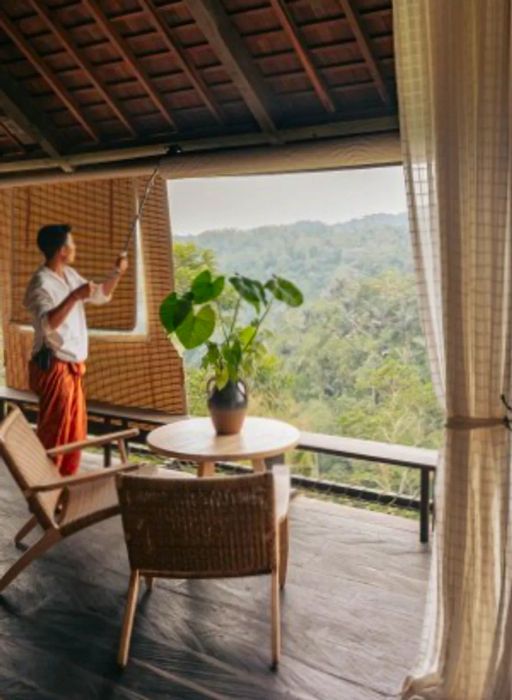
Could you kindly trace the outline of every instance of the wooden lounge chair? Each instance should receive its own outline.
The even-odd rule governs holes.
[[[0,456],[5,462],[11,474],[25,496],[31,516],[14,538],[15,543],[18,547],[30,531],[38,525],[43,529],[43,536],[22,555],[0,579],[0,593],[34,559],[64,538],[84,528],[118,514],[120,509],[113,476],[121,472],[137,469],[140,465],[128,465],[125,439],[138,435],[136,429],[126,430],[90,439],[83,442],[70,444],[46,451],[21,411],[16,407],[0,425]],[[84,472],[70,477],[61,477],[50,456],[93,446],[100,446],[113,441],[117,441],[123,462],[120,466]]]
[[[272,668],[276,670],[280,655],[280,621],[279,588],[285,585],[288,554],[289,471],[284,467],[279,467],[276,477],[271,473],[186,480],[149,478],[139,475],[118,475],[117,480],[122,519],[131,569],[131,574],[118,658],[121,668],[127,664],[141,574],[145,579],[150,590],[155,577],[185,579],[237,577],[271,574],[272,652]]]

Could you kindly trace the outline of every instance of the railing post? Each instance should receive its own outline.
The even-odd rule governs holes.
[[[427,468],[421,468],[420,487],[420,543],[428,543],[429,539],[429,526],[430,504],[430,470]]]
[[[104,455],[104,467],[110,467],[112,463],[112,447],[110,443],[104,445],[103,451]],[[110,429],[112,424],[110,417],[106,417],[104,423],[107,427],[107,433]]]
[[[126,457],[128,458],[130,453],[130,448],[129,441],[130,440],[126,439],[124,444],[125,444]],[[129,427],[128,420],[126,419],[122,419],[122,423],[121,424],[123,429],[128,429]]]

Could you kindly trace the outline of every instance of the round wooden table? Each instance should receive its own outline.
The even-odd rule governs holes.
[[[297,445],[301,434],[294,426],[278,420],[256,417],[247,417],[241,433],[234,435],[217,435],[209,418],[194,418],[182,420],[160,427],[150,432],[147,438],[147,445],[157,454],[198,463],[198,476],[212,476],[215,471],[215,463],[220,462],[250,460],[255,471],[261,472],[266,470],[265,459],[278,456]]]

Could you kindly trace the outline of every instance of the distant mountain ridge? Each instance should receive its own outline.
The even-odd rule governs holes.
[[[373,276],[389,270],[395,270],[406,273],[412,271],[412,261],[406,213],[400,214],[375,214],[332,225],[317,221],[301,221],[286,225],[262,226],[251,229],[225,229],[209,230],[194,236],[175,236],[176,241],[193,243],[199,247],[212,250],[215,254],[220,271],[230,274],[237,272],[259,278],[264,278],[276,273],[294,280],[311,299],[326,292],[334,280],[349,276]]]

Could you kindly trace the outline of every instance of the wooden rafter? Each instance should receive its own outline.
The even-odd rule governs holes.
[[[74,170],[61,153],[57,135],[29,94],[4,70],[0,70],[0,107],[7,117],[25,134],[34,141],[54,160],[56,165],[66,172],[70,172]]]
[[[301,37],[295,22],[290,12],[282,0],[270,0],[271,5],[295,50],[300,61],[313,87],[318,98],[326,110],[331,113],[336,111],[336,106],[331,97],[326,83],[313,62],[308,49]]]
[[[3,9],[0,8],[0,26],[18,48],[32,65],[41,75],[61,100],[92,139],[96,142],[100,140],[99,134],[83,115],[78,105],[66,88],[35,51],[28,40],[24,37]]]
[[[3,132],[7,138],[16,148],[16,152],[19,154],[25,154],[26,152],[24,145],[9,125],[5,123],[5,119],[9,119],[9,117],[0,117],[0,128]],[[12,118],[10,121],[12,122]]]
[[[103,32],[109,39],[119,52],[131,71],[137,78],[155,106],[173,129],[176,129],[176,124],[169,110],[162,100],[158,92],[152,84],[151,79],[147,72],[141,65],[131,48],[99,6],[96,0],[81,0],[87,8]]]
[[[187,58],[183,49],[173,37],[167,24],[158,13],[151,0],[139,0],[139,3],[149,16],[159,35],[167,47],[174,55],[178,64],[187,77],[190,82],[212,114],[219,123],[224,123],[224,118],[221,110],[201,76],[195,67]]]
[[[371,46],[371,41],[362,23],[358,14],[354,8],[351,0],[338,0],[357,42],[357,43],[366,63],[368,70],[374,82],[382,100],[387,106],[391,105],[393,101]]]
[[[241,94],[245,102],[262,130],[271,135],[275,135],[276,127],[271,113],[272,95],[249,53],[241,38],[232,25],[228,16],[219,0],[185,0],[186,5],[194,20]]]
[[[137,135],[135,129],[121,109],[118,101],[110,94],[108,89],[98,76],[93,66],[84,55],[83,51],[78,50],[73,41],[70,33],[60,22],[55,15],[57,13],[51,11],[39,0],[29,0],[30,4],[60,41],[77,64],[83,70],[91,84],[93,85],[112,111],[126,128],[133,136]]]

